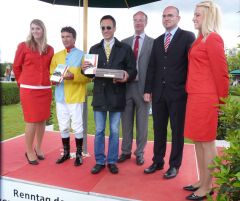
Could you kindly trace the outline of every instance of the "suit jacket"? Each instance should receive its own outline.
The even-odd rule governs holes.
[[[94,81],[93,96],[92,106],[95,111],[103,111],[120,112],[124,110],[126,102],[126,83],[117,83],[115,84],[111,78],[107,78],[95,77]],[[133,52],[130,46],[126,44],[119,41],[115,37],[115,42],[112,48],[109,60],[107,63],[107,59],[104,48],[103,40],[99,43],[90,48],[90,54],[99,54],[98,61],[98,68],[113,69],[125,70],[129,75],[129,81],[134,80],[137,73],[136,68],[136,64]]]
[[[144,93],[145,83],[147,71],[149,61],[153,44],[154,39],[145,35],[145,36],[140,53],[138,59],[138,86],[140,94],[142,94]],[[133,43],[134,37],[135,36],[131,36],[121,41],[131,46],[131,48]],[[131,84],[130,82],[129,84]]]
[[[154,40],[152,51],[148,68],[144,93],[152,93],[152,101],[156,102],[160,100],[163,92],[163,90],[170,100],[177,100],[181,99],[186,98],[186,93],[185,88],[187,72],[188,60],[188,51],[192,44],[195,39],[195,35],[191,32],[183,30],[178,28],[171,41],[167,52],[165,52],[164,47],[164,38],[165,34],[163,34]]]
[[[224,43],[220,35],[213,32],[208,35],[205,42],[201,40],[203,40],[203,35],[199,36],[192,46],[191,50],[189,52],[189,62],[190,60],[188,71],[188,76],[187,80],[186,89],[188,93],[209,94],[216,94],[220,97],[227,97],[229,88],[229,80],[227,64],[226,58],[224,50]]]

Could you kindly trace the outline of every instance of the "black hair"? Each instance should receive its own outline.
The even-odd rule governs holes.
[[[116,27],[116,22],[114,18],[110,15],[106,15],[102,17],[100,21],[100,25],[102,21],[108,19],[109,19],[113,22],[113,26]]]
[[[66,32],[71,33],[72,34],[74,39],[76,39],[76,33],[75,29],[69,26],[65,26],[67,27],[63,27],[61,30],[61,33]]]

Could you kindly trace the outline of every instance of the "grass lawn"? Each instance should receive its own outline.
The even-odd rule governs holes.
[[[11,138],[24,133],[24,124],[21,106],[20,104],[16,104],[12,105],[2,106],[2,134],[1,139],[3,140]],[[94,134],[95,132],[95,128],[93,111],[91,106],[92,98],[90,95],[88,98],[88,133],[90,134]],[[148,140],[153,140],[153,120],[151,114],[149,117],[149,125]],[[106,134],[107,135],[109,135],[109,124],[107,121]],[[169,127],[168,130],[168,140],[171,140],[170,129]],[[121,129],[120,128],[120,138],[122,135]],[[186,142],[190,142],[189,140],[185,140]],[[135,137],[135,133],[134,131],[134,135]]]
[[[2,111],[2,124],[1,139],[3,140],[11,138],[24,133],[24,128],[25,128],[22,111],[21,106],[20,104],[15,104],[11,105],[5,105],[1,107]]]

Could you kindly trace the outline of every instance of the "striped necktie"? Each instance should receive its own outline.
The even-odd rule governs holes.
[[[166,36],[164,46],[165,52],[167,52],[168,47],[169,47],[171,35],[173,35],[169,32]]]
[[[107,58],[107,62],[109,62],[110,53],[111,53],[110,43],[108,42],[106,42],[105,49],[106,56]]]

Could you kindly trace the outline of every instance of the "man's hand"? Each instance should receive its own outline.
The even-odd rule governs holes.
[[[83,71],[92,66],[92,64],[90,62],[86,61],[84,61],[82,67],[81,67]]]
[[[144,96],[144,101],[147,102],[151,102],[152,98],[152,95],[148,93],[145,93]]]
[[[68,80],[73,80],[74,78],[74,74],[69,71],[67,71],[64,77],[63,78],[63,79]]]
[[[56,81],[51,81],[51,84],[54,86],[59,84],[60,83],[54,82]]]
[[[127,72],[125,71],[124,70],[124,75],[123,79],[113,79],[113,83],[123,83],[128,81],[129,76]]]

